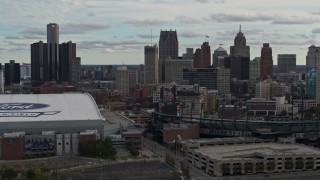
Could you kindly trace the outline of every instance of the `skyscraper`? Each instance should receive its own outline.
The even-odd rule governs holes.
[[[306,93],[308,98],[317,99],[317,105],[319,100],[318,100],[320,97],[320,82],[318,77],[320,77],[319,70],[318,71],[320,64],[319,65],[320,59],[320,47],[315,47],[317,46],[313,45],[308,48],[308,52],[306,58],[306,72],[307,70],[306,79]]]
[[[160,66],[159,77],[159,81],[164,82],[165,78],[165,74],[164,76],[165,70],[165,62],[164,64],[165,59],[171,57],[169,58],[176,59],[178,56],[178,49],[179,49],[178,45],[178,41],[177,32],[175,31],[169,30],[171,31],[162,31],[162,29],[160,33],[159,44],[159,56]]]
[[[234,46],[230,46],[230,56],[234,56],[249,57],[250,59],[250,46],[247,46],[246,43],[246,39],[244,35],[241,30],[241,25],[239,31],[239,32],[235,38],[234,41]]]
[[[204,42],[201,47],[201,49],[197,49],[194,58],[194,67],[197,68],[208,68],[211,64],[211,53],[210,46],[208,42]]]
[[[42,83],[49,80],[49,69],[48,58],[47,51],[48,53],[47,43],[42,43],[44,42],[40,41],[39,42],[31,44],[31,80],[32,86],[38,86],[44,84]]]
[[[74,60],[75,62],[76,58],[76,44],[69,41],[70,42],[60,44],[59,47],[59,59],[60,61],[58,71],[59,78],[59,82],[69,82],[70,78],[71,80],[72,66]]]
[[[214,52],[212,56],[212,62],[213,60],[212,65],[215,67],[224,67],[224,59],[227,55],[228,57],[228,54],[226,50],[222,47],[222,44],[219,45],[219,46]]]
[[[251,61],[250,60],[249,76],[249,86],[251,90],[254,90],[255,85],[258,81],[259,83],[260,77],[260,57],[256,57],[256,58]]]
[[[55,23],[49,23],[47,26],[47,41],[48,53],[47,53],[49,65],[49,81],[59,81],[59,62],[60,64],[59,57],[59,25]]]
[[[260,67],[260,78],[263,79],[264,79],[269,76],[270,77],[272,77],[273,73],[273,66],[272,53],[272,49],[269,45],[269,43],[263,43],[263,47],[261,49]]]
[[[4,76],[2,66],[0,62],[0,93],[4,93]]]
[[[235,56],[230,56],[230,60],[229,58],[230,64],[230,78],[235,78],[238,80],[248,80],[249,78],[249,73],[250,61],[249,57]],[[228,68],[227,66],[226,68]]]
[[[288,73],[296,70],[296,54],[278,54],[277,72],[280,73]]]
[[[15,61],[14,60],[10,60],[10,63],[5,63],[5,84],[6,86],[10,86],[14,84],[19,84],[20,82],[20,65],[19,63],[15,63]]]
[[[124,97],[129,95],[129,72],[125,66],[118,66],[116,72],[116,88],[120,93]]]
[[[144,83],[147,84],[155,84],[159,82],[159,53],[157,44],[152,46],[145,46],[144,49],[145,62],[144,71]]]

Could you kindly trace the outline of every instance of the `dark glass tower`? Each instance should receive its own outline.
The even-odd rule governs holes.
[[[48,80],[49,73],[48,72],[48,70],[49,66],[48,66],[47,43],[42,43],[44,42],[40,41],[39,42],[31,44],[31,78],[32,86],[38,86],[44,84],[42,83]]]
[[[6,86],[10,86],[14,84],[19,84],[20,82],[20,65],[19,63],[15,63],[15,61],[14,60],[10,60],[10,63],[5,63],[5,84]]]
[[[169,30],[171,31],[162,31],[160,32],[159,45],[159,57],[160,65],[159,80],[162,82],[166,81],[165,80],[165,74],[164,76],[165,70],[165,64],[164,62],[166,58],[176,59],[178,56],[178,41],[177,32],[175,31]]]
[[[59,57],[59,25],[55,23],[51,23],[47,25],[47,43],[48,53],[47,53],[49,65],[49,81],[59,81],[59,62],[60,64]]]

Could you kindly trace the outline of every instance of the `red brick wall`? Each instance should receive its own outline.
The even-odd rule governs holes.
[[[16,137],[14,138],[2,138],[1,141],[1,159],[4,160],[17,160],[22,158],[23,154],[24,145],[24,141],[23,137]]]

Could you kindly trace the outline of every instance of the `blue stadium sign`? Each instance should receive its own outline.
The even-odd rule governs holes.
[[[26,110],[31,110],[45,108],[51,106],[47,104],[31,103],[0,103],[0,111],[9,111]]]

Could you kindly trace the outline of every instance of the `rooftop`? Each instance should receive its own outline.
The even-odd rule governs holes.
[[[258,143],[256,144],[248,144],[226,145],[210,146],[202,147],[199,149],[195,149],[194,151],[207,156],[213,159],[222,160],[226,160],[245,159],[249,158],[251,159],[258,156],[258,157],[275,156],[297,155],[301,154],[302,155],[311,155],[311,156],[315,155],[320,156],[320,151],[314,148],[296,144],[271,143]]]
[[[55,121],[61,121],[84,120],[104,120],[100,113],[94,100],[89,94],[83,93],[66,93],[64,94],[6,94],[0,95],[0,122],[14,122]]]

